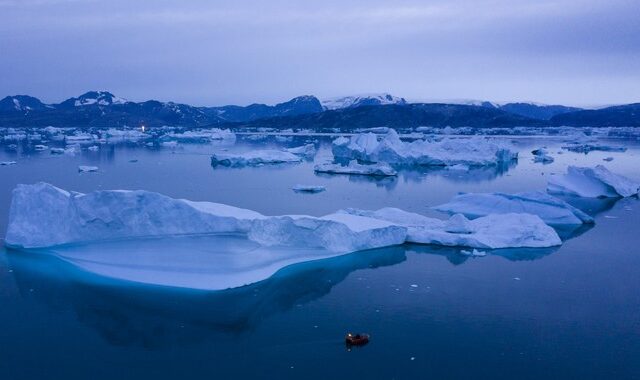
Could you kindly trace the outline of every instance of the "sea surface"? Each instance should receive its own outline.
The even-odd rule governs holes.
[[[558,379],[640,379],[640,202],[636,197],[617,200],[569,200],[572,204],[595,216],[596,225],[563,234],[564,245],[550,249],[518,249],[489,251],[487,256],[474,258],[462,255],[459,248],[409,245],[360,252],[288,266],[265,281],[225,291],[205,291],[120,281],[87,272],[48,253],[0,250],[0,379],[236,379],[243,378],[300,379],[354,378],[369,379]],[[591,166],[602,164],[615,172],[640,181],[640,145],[637,141],[611,140],[604,143],[627,146],[627,152],[572,153],[561,148],[565,143],[562,137],[503,138],[521,152],[517,164],[508,167],[458,171],[418,169],[401,171],[397,179],[314,174],[312,160],[300,164],[241,168],[211,167],[211,152],[299,145],[311,139],[320,147],[316,163],[331,158],[329,138],[300,137],[283,144],[271,138],[256,142],[240,139],[235,143],[181,144],[175,147],[149,146],[132,143],[102,144],[97,152],[84,149],[74,156],[37,152],[25,146],[12,153],[0,145],[0,161],[16,160],[16,165],[0,166],[0,238],[6,230],[12,189],[18,184],[45,181],[67,190],[86,192],[104,189],[141,189],[159,192],[175,198],[225,203],[270,215],[291,214],[323,215],[347,207],[367,209],[394,207],[441,218],[445,216],[430,209],[460,192],[514,192],[545,189],[548,176],[562,174],[568,165]],[[172,258],[199,243],[169,240],[148,245],[170,269]],[[372,342],[361,348],[346,349],[343,338],[348,331],[370,333]],[[532,162],[531,150],[545,145],[556,161],[548,165]],[[290,189],[297,184],[326,186],[327,191],[316,194],[297,194]],[[98,165],[98,173],[78,173],[78,165]]]

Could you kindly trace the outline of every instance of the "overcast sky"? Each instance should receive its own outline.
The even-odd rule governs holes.
[[[532,101],[578,105],[597,105],[640,102],[640,0],[461,0],[409,1],[368,0],[304,1],[257,0],[214,1],[112,0],[108,1],[68,0],[0,0],[0,95],[30,94],[52,103],[94,89],[108,90],[119,96],[136,101],[154,99],[201,105],[246,104],[257,102],[274,103],[307,93],[323,98],[353,94],[387,92],[413,100],[479,99],[497,101]]]

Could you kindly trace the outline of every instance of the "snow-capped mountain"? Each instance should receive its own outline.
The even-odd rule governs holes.
[[[25,95],[17,95],[13,96],[8,96],[0,100],[0,111],[9,112],[17,111],[18,112],[26,112],[34,110],[43,110],[52,107],[43,103],[37,98]]]
[[[78,107],[94,105],[105,106],[113,105],[118,104],[125,104],[127,100],[115,96],[109,92],[105,91],[91,91],[86,93],[85,93],[76,98],[71,98],[64,101],[60,105],[64,107]]]
[[[381,94],[374,94],[350,96],[327,99],[320,102],[325,110],[332,110],[348,108],[353,108],[362,106],[379,105],[389,105],[391,104],[404,105],[408,102],[403,98],[394,96],[387,93]]]

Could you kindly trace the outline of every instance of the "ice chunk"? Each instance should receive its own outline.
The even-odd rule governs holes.
[[[592,151],[622,152],[625,152],[628,148],[619,146],[614,146],[598,143],[586,143],[576,142],[563,146],[562,148],[573,152],[582,153],[588,153]]]
[[[262,245],[296,246],[318,248],[343,252],[401,244],[405,241],[407,229],[389,222],[358,216],[333,214],[318,218],[309,216],[280,216],[268,217],[253,211],[211,202],[197,202],[175,199],[156,193],[144,191],[98,191],[86,194],[70,193],[45,183],[39,183],[34,185],[20,185],[14,190],[5,242],[10,246],[26,248],[49,247],[63,244],[136,238],[218,233],[243,234]]]
[[[313,157],[316,153],[316,149],[314,144],[307,144],[300,146],[286,149],[286,151],[293,154],[302,156],[307,157]]]
[[[534,162],[548,163],[552,163],[554,161],[553,157],[549,155],[547,150],[543,148],[538,148],[540,149],[533,150],[532,153],[534,156]]]
[[[254,150],[252,151],[237,153],[216,153],[211,156],[211,164],[214,166],[220,165],[233,167],[252,166],[267,164],[298,163],[302,161],[300,157],[290,152],[277,150]]]
[[[433,141],[418,140],[411,142],[405,142],[401,141],[396,131],[392,129],[379,142],[376,135],[370,133],[357,135],[350,138],[341,137],[335,140],[332,145],[332,151],[335,157],[341,159],[355,159],[370,162],[381,162],[396,165],[452,166],[460,164],[470,166],[482,166],[503,164],[517,159],[517,152],[512,152],[508,148],[482,138],[460,139],[445,139],[441,141]]]
[[[292,190],[296,192],[311,193],[317,193],[325,191],[327,189],[323,186],[305,185],[297,185],[292,188]]]
[[[14,161],[2,161],[1,163],[0,161],[0,166],[5,166],[14,165],[18,162]]]
[[[461,215],[455,215],[450,220],[445,221],[393,208],[385,208],[375,211],[348,209],[342,212],[384,220],[404,226],[408,228],[407,242],[451,246],[463,246],[475,248],[486,248],[490,249],[527,247],[536,248],[556,246],[562,243],[555,230],[547,225],[537,215],[512,213],[504,214],[492,214],[473,220],[467,220]]]
[[[360,164],[355,160],[351,160],[347,166],[339,165],[341,164],[325,163],[316,165],[314,169],[316,173],[343,174],[378,176],[396,176],[397,172],[387,164],[380,164],[364,165]]]
[[[87,148],[89,151],[96,152],[99,150],[99,146],[95,145],[93,146],[91,146]]]
[[[88,166],[82,165],[78,167],[78,171],[81,172],[85,173],[88,172],[96,172],[100,169],[98,167],[94,166]]]
[[[39,151],[43,151],[49,148],[47,146],[38,144],[34,146],[34,150]]]
[[[584,167],[569,166],[565,175],[551,177],[548,183],[547,192],[554,194],[563,194],[584,197],[626,197],[638,194],[640,183],[634,181],[623,176],[612,173],[607,168],[602,165],[598,165],[594,168]]]
[[[576,225],[586,223],[594,223],[593,218],[567,203],[557,198],[539,191],[512,194],[502,193],[473,193],[459,194],[447,203],[433,207],[436,210],[452,214],[459,213],[471,218],[477,218],[492,214],[519,213],[525,213],[537,215],[546,223],[552,225]]]

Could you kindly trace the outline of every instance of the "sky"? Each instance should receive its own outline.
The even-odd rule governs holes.
[[[543,103],[588,106],[640,102],[640,0],[401,0],[315,1],[249,0],[221,1],[114,0],[106,1],[76,0],[0,0],[0,95],[29,94],[51,104],[90,90],[106,90],[132,101],[155,99],[204,106],[281,102],[302,94],[314,95],[322,99],[346,95],[387,92],[414,101],[440,101],[470,99],[497,101],[534,101]]]

